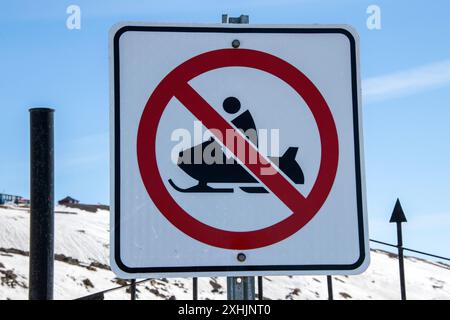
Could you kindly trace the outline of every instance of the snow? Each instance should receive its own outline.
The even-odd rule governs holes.
[[[99,210],[94,213],[57,205],[55,219],[55,253],[75,259],[70,262],[55,261],[55,299],[73,299],[122,285],[125,281],[117,279],[113,273],[101,265],[109,265],[109,211]],[[29,212],[27,208],[11,206],[0,208],[0,299],[28,299],[28,258],[26,254],[29,249]],[[398,261],[392,254],[374,249],[371,253],[371,265],[364,274],[356,276],[333,276],[334,299],[399,299]],[[429,261],[411,257],[406,257],[405,264],[407,295],[408,299],[450,299],[450,267]],[[326,276],[280,276],[278,277],[264,277],[264,299],[327,299]],[[192,279],[183,279],[154,279],[138,285],[138,299],[192,299]],[[199,299],[226,299],[226,278],[199,278]],[[106,299],[129,299],[130,295],[125,288],[104,294]]]
[[[84,262],[89,262],[95,260],[104,264],[109,264],[109,211],[100,210],[95,213],[88,212],[77,209],[60,206],[56,206],[55,214],[55,253],[61,253]],[[25,251],[29,251],[29,213],[27,209],[22,208],[20,209],[0,209],[0,248],[13,248]]]

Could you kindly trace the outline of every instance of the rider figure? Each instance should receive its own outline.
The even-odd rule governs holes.
[[[258,137],[254,120],[249,110],[247,110],[234,118],[231,122],[235,125],[237,129],[241,130],[252,143],[256,146],[258,146]],[[237,98],[233,97],[229,97],[224,100],[223,105],[224,110],[230,114],[234,114],[238,112],[241,107],[241,103]]]

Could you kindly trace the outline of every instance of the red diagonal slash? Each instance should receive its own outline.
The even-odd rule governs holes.
[[[233,142],[229,139],[225,139],[226,135],[226,130],[235,130],[212,106],[187,83],[178,87],[175,96],[191,113],[209,129],[214,129],[221,132],[221,136],[216,136],[220,141],[268,188],[289,208],[294,212],[305,208],[306,204],[305,198],[287,179],[282,176],[274,166],[270,162],[262,163],[259,160],[254,163],[249,163],[241,153],[233,151]],[[256,154],[258,159],[264,159],[264,156],[251,144],[239,134],[237,135],[238,145],[245,145],[245,150],[249,150],[249,154]],[[267,168],[268,163],[272,167],[274,174],[267,175],[261,173],[263,168]]]

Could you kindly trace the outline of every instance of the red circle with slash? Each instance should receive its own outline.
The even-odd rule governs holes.
[[[273,55],[260,51],[245,49],[220,49],[201,54],[190,59],[173,69],[158,85],[149,98],[141,117],[137,137],[137,157],[142,180],[151,199],[162,214],[177,228],[189,236],[205,244],[226,249],[255,249],[275,244],[291,236],[307,224],[317,213],[323,205],[332,189],[338,166],[339,149],[337,131],[331,111],[321,93],[305,75],[291,64]],[[274,174],[265,175],[260,171],[263,167],[267,168],[267,163],[248,164],[242,161],[258,180],[293,212],[290,216],[268,227],[251,231],[231,231],[219,229],[206,224],[194,218],[175,201],[168,191],[159,172],[156,157],[156,138],[158,126],[163,113],[170,100],[175,97],[208,129],[213,128],[222,132],[222,137],[226,137],[225,130],[234,128],[189,85],[190,80],[208,71],[227,67],[243,67],[256,69],[271,74],[288,84],[307,104],[317,124],[321,146],[321,159],[317,178],[309,194],[305,197],[285,178],[278,171]],[[244,144],[249,148],[255,148],[242,138]],[[225,146],[227,141],[221,141]]]

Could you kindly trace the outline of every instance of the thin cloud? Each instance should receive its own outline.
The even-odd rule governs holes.
[[[450,85],[450,59],[411,69],[380,76],[364,79],[362,85],[364,102],[368,103],[373,102],[386,100],[399,97],[412,95],[416,93],[445,86]]]

